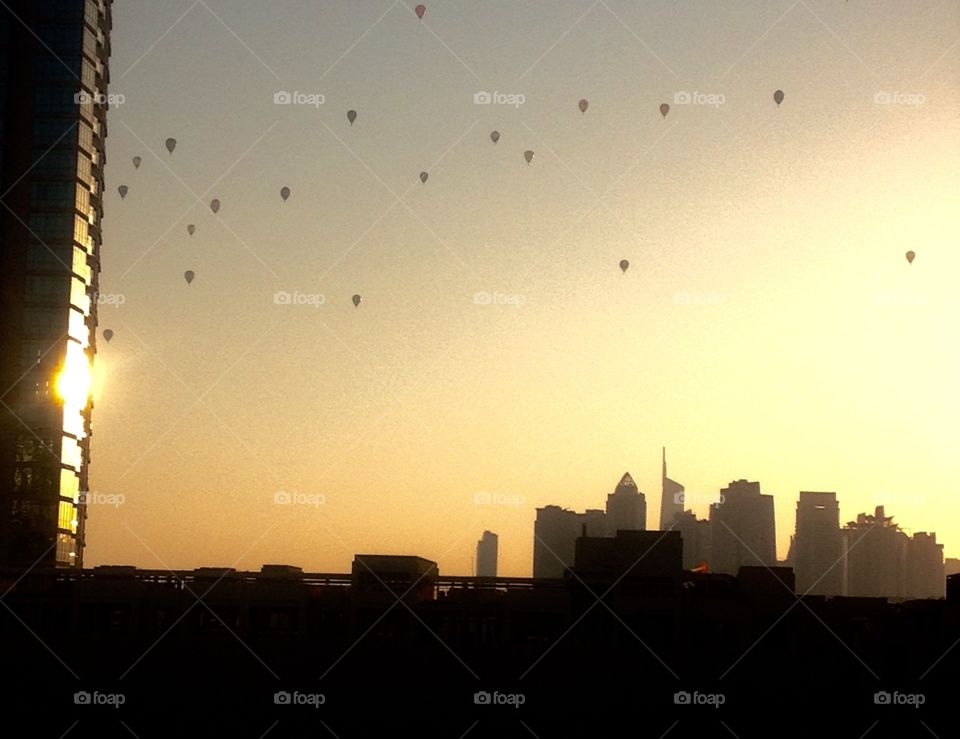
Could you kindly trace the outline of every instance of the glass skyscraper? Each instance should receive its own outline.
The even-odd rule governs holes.
[[[112,0],[6,0],[0,8],[0,565],[82,567],[92,405],[90,387],[95,345],[100,257],[104,153]]]

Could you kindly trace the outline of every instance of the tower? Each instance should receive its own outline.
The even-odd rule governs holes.
[[[660,519],[660,530],[667,530],[672,527],[676,516],[683,513],[684,507],[683,493],[685,489],[683,485],[670,479],[667,474],[667,466],[665,454],[665,447],[662,447],[662,485]]]
[[[4,206],[0,211],[0,437],[0,565],[31,565],[82,566],[92,404],[90,390],[95,343],[97,294],[100,258],[103,176],[112,0],[9,0],[0,10],[0,196]]]

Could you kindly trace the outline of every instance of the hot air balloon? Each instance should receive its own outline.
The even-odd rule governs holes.
[[[528,150],[524,152],[524,157],[529,166],[534,156],[534,152],[532,150]]]
[[[495,130],[491,132],[490,137],[492,141],[492,142],[496,144],[499,140],[500,138],[500,132]]]
[[[290,187],[283,187],[281,190],[281,197],[285,203],[290,196],[291,192]]]
[[[132,161],[135,168],[137,170],[142,162],[142,160],[140,156],[135,156],[132,160]]]
[[[360,295],[353,295],[352,300],[353,303],[356,308],[360,305],[362,299]]]
[[[171,155],[176,147],[177,143],[176,139],[172,138],[168,138],[165,143],[167,150]]]
[[[219,210],[221,205],[219,199],[213,199],[210,204],[210,208],[215,215]]]
[[[421,4],[416,6],[415,11],[416,15],[421,21],[426,11],[425,5]]]
[[[188,285],[194,280],[195,274],[192,270],[189,270],[184,273],[184,277]]]
[[[191,236],[194,235],[196,228],[194,224],[189,224],[187,227],[188,234]]]
[[[625,259],[624,259],[620,261],[619,265],[623,273],[625,273],[629,267],[630,265],[629,261]]]
[[[661,113],[661,115],[665,118],[668,113],[670,109],[670,106],[666,103],[662,103],[659,109]]]
[[[915,256],[915,252],[911,250],[912,251],[907,251],[905,256],[908,262],[908,263],[912,263],[914,260]]]
[[[103,335],[105,339],[108,343],[110,342],[114,334],[113,330],[111,329],[106,329],[103,331]]]
[[[129,188],[125,185],[122,185],[118,187],[118,191],[122,199],[124,199],[127,193]]]
[[[581,113],[585,113],[587,111],[589,104],[587,100],[582,98],[579,102],[579,108],[581,112]]]
[[[774,94],[774,99],[778,107],[782,102],[784,98],[784,94],[782,90],[777,90]]]
[[[357,112],[354,110],[349,110],[347,113],[347,117],[350,124],[352,126],[357,117]]]
[[[424,171],[420,173],[419,177],[420,177],[421,182],[425,184],[428,178],[428,173]]]

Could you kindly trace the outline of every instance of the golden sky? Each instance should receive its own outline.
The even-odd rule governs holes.
[[[470,574],[475,543],[485,528],[499,533],[502,575],[530,574],[536,506],[600,507],[626,469],[647,495],[649,523],[658,521],[660,446],[668,447],[671,476],[704,497],[745,476],[776,496],[778,555],[786,557],[799,490],[836,490],[844,521],[881,503],[910,531],[936,531],[948,556],[960,554],[960,504],[950,490],[960,473],[956,450],[960,356],[956,341],[960,138],[958,95],[960,8],[950,2],[895,3],[643,3],[433,3],[421,25],[404,4],[285,2],[282,14],[253,2],[139,2],[115,7],[111,90],[126,97],[110,114],[101,294],[123,296],[122,305],[101,304],[99,325],[116,333],[97,355],[90,489],[124,496],[122,505],[90,507],[86,562],[181,568],[291,563],[315,571],[346,571],[355,552],[414,553],[439,561],[441,572]],[[322,105],[274,105],[278,90],[325,96]],[[478,90],[524,96],[521,106],[474,104]],[[500,493],[493,504],[476,503],[477,493]]]

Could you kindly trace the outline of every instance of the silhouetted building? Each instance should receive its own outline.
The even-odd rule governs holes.
[[[711,571],[735,575],[741,566],[777,566],[773,496],[761,493],[759,482],[751,482],[741,479],[733,482],[721,491],[721,502],[712,504],[710,510],[711,543],[709,564]]]
[[[537,509],[534,533],[534,551],[533,576],[537,578],[558,578],[563,576],[565,569],[574,563],[576,538],[584,535],[594,537],[612,537],[619,530],[645,530],[646,504],[644,493],[640,492],[629,473],[624,473],[614,492],[607,496],[606,510],[588,509],[583,514],[552,505]]]
[[[573,572],[584,579],[600,576],[629,577],[666,577],[679,578],[682,572],[681,535],[676,531],[652,531],[618,530],[614,537],[579,537],[576,541],[576,552]]]
[[[858,597],[901,597],[905,591],[907,536],[893,520],[893,516],[887,517],[883,506],[877,506],[873,515],[860,513],[855,522],[849,522],[842,532],[843,538],[845,573],[844,595]]]
[[[476,549],[476,575],[480,577],[497,577],[498,545],[498,535],[489,531],[484,531],[480,540],[478,541]]]
[[[703,519],[698,519],[693,511],[687,510],[675,516],[672,525],[672,530],[677,531],[681,534],[683,551],[683,568],[689,570],[705,566],[709,571],[710,563],[711,527],[710,521]]]
[[[581,514],[558,506],[551,505],[537,509],[534,532],[534,551],[533,574],[534,578],[559,578],[563,576],[564,570],[574,562],[576,540],[585,531],[588,536],[603,536],[607,533],[604,510],[590,509]]]
[[[944,562],[944,572],[946,577],[960,573],[960,559],[956,558],[946,558]]]
[[[801,491],[797,505],[795,534],[788,559],[794,570],[798,592],[825,595],[840,595],[843,591],[843,570],[839,510],[836,492],[811,492]]]
[[[357,554],[353,562],[351,576],[351,586],[357,593],[381,595],[391,593],[397,597],[415,600],[432,599],[435,582],[438,575],[437,563],[417,556]]]
[[[628,472],[623,475],[614,492],[608,495],[606,505],[606,524],[608,535],[613,537],[619,530],[628,530],[641,531],[646,529],[646,503],[644,494],[639,491],[631,476]]]
[[[912,599],[921,598],[941,598],[945,596],[945,587],[943,545],[936,542],[936,533],[917,532],[909,540],[907,546],[905,588],[903,597]]]
[[[669,530],[676,516],[682,514],[684,510],[684,486],[668,477],[665,453],[665,446],[662,450],[662,484],[660,518],[660,530]]]
[[[8,0],[0,10],[0,189],[5,207],[0,212],[0,382],[4,392],[0,416],[0,563],[32,564],[36,561],[68,567],[81,567],[84,541],[85,500],[79,495],[87,489],[91,413],[90,374],[95,348],[101,233],[104,151],[112,0]]]

